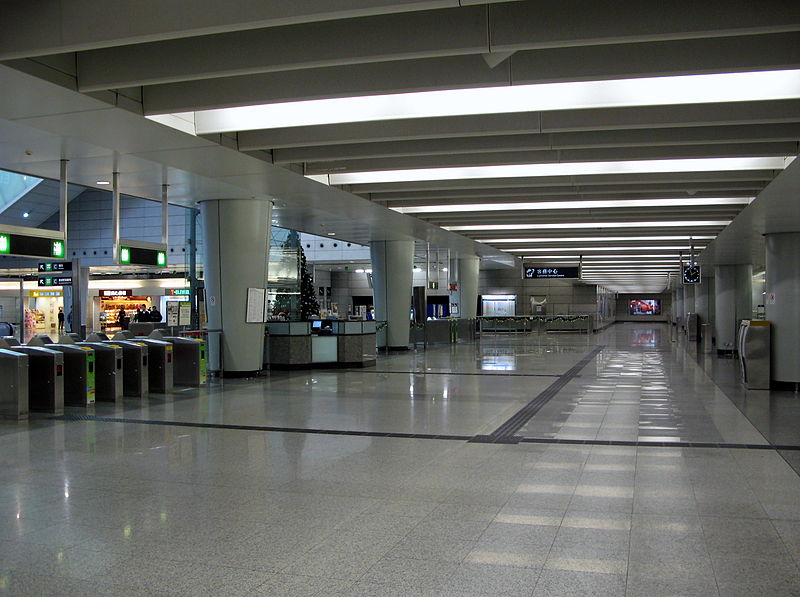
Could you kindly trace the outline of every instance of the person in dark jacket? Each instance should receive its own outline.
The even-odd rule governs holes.
[[[150,308],[149,317],[150,315],[150,321],[157,323],[162,321],[163,317],[162,315],[155,305]]]

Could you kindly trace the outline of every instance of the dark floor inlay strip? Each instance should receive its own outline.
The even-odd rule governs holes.
[[[70,414],[50,417],[52,420],[71,421],[87,421],[172,426],[215,429],[297,433],[354,436],[423,439],[434,439],[464,441],[472,439],[471,435],[428,434],[420,433],[385,432],[369,431],[323,429],[227,424],[155,420],[95,416],[93,415]]]
[[[345,372],[373,373],[384,374],[403,374],[426,375],[440,375],[483,376],[507,376],[530,377],[559,377],[563,374],[535,374],[523,373],[501,372],[462,372],[440,371],[412,371],[390,370],[379,370],[360,368],[358,369],[346,369]]]
[[[519,430],[570,381],[577,376],[584,367],[590,363],[606,345],[599,345],[593,349],[582,359],[529,402],[521,409],[488,436],[477,436],[470,441],[481,443],[514,443],[518,440],[516,435]]]
[[[780,450],[800,450],[800,446],[783,446],[768,444],[728,443],[724,442],[660,441],[626,440],[602,440],[580,439],[538,438],[516,437],[518,443],[528,443],[574,445],[605,446],[650,447],[667,448],[671,447],[678,448],[710,448],[733,449]]]

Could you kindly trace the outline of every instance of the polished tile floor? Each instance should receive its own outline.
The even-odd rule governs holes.
[[[793,394],[741,391],[726,364],[697,358],[669,341],[667,327],[619,324],[598,335],[486,336],[479,342],[380,357],[376,369],[279,373],[259,379],[228,381],[120,406],[98,405],[89,413],[106,419],[56,421],[38,417],[24,423],[0,422],[0,595],[139,595],[412,596],[469,597],[507,595],[534,596],[800,595],[800,477],[770,444],[800,445],[800,422]],[[489,435],[523,408],[553,393],[515,432],[515,444],[475,443],[452,437]],[[562,377],[598,345],[603,350],[569,378]],[[415,433],[442,435],[444,440],[390,436]],[[270,432],[259,427],[312,429],[318,432]],[[692,442],[714,443],[715,447],[689,447]]]

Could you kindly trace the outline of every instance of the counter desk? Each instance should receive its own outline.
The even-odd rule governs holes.
[[[376,365],[376,326],[374,321],[345,321],[333,320],[330,333],[312,333],[310,322],[270,322],[266,323],[265,348],[265,365],[275,369],[309,368],[317,366],[360,367]]]

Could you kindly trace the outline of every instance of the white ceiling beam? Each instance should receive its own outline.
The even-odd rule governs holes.
[[[465,4],[485,4],[493,0],[338,0],[271,0],[262,2],[249,0],[227,0],[223,3],[213,0],[116,0],[112,2],[96,2],[84,0],[14,0],[3,3],[3,17],[0,21],[0,60],[4,60],[133,44],[188,37],[287,25],[443,8],[455,8]]]
[[[800,123],[781,124],[670,128],[650,130],[634,129],[629,130],[487,136],[365,143],[355,143],[293,148],[273,149],[273,163],[319,162],[370,158],[468,154],[479,152],[534,151],[591,148],[640,147],[726,143],[792,141],[800,140]]]
[[[760,102],[737,102],[714,104],[695,104],[664,106],[642,106],[633,110],[625,108],[601,108],[589,110],[572,110],[432,118],[424,118],[324,125],[309,127],[292,127],[264,130],[242,131],[238,133],[239,150],[247,150],[341,144],[343,138],[352,143],[377,141],[427,139],[447,137],[459,138],[492,135],[528,134],[532,133],[644,129],[697,126],[790,123],[800,122],[800,100],[777,100]]]
[[[531,163],[609,161],[620,160],[670,159],[718,157],[777,156],[793,156],[798,154],[798,141],[783,141],[771,143],[738,143],[703,145],[679,145],[648,147],[623,147],[533,151],[475,153],[464,154],[432,155],[386,158],[342,160],[323,162],[310,162],[305,164],[305,173],[312,175],[319,174],[384,170],[495,165]]]
[[[685,184],[684,188],[689,191],[703,188],[703,184],[709,182],[745,182],[749,184],[756,182],[768,183],[777,175],[775,170],[754,170],[749,171],[682,172],[666,173],[618,174],[596,175],[577,177],[560,177],[556,176],[511,178],[507,179],[495,178],[387,183],[366,183],[347,186],[348,190],[363,196],[367,195],[373,198],[383,193],[405,193],[437,191],[445,192],[478,191],[489,189],[512,189],[529,188],[533,190],[559,187],[579,190],[585,187],[596,188],[612,188],[622,186],[629,186],[634,189],[643,184],[658,185],[662,183],[673,184]]]
[[[78,84],[81,91],[95,91],[122,87],[331,66],[429,57],[484,53],[490,50],[487,25],[487,11],[485,7],[474,6],[453,10],[442,10],[375,16],[359,19],[338,20],[282,27],[277,27],[109,48],[77,53]]]
[[[161,64],[166,60],[155,51],[151,60],[145,60],[132,54],[136,48],[119,48],[101,52],[123,54],[119,60],[94,60],[95,53],[78,57],[81,89],[101,89],[144,84],[149,80],[176,80],[183,76],[182,82],[147,87],[145,109],[149,114],[277,102],[501,85],[575,81],[791,68],[800,62],[800,34],[790,33],[727,38],[532,50],[519,52],[496,68],[490,70],[482,58],[449,55],[458,53],[454,44],[441,43],[438,53],[431,51],[422,59],[424,46],[408,48],[407,59],[375,64],[376,60],[384,59],[389,50],[378,50],[342,60],[339,67],[310,68],[312,51],[299,52],[310,56],[307,62],[295,57],[297,71],[281,72],[265,60],[260,68],[247,66],[253,59],[236,54],[229,66],[229,75],[242,74],[249,68],[250,76],[226,76],[219,60],[198,49],[186,60],[186,66],[177,63],[167,77]],[[329,65],[338,54],[324,44],[319,45],[322,57]],[[224,77],[215,81],[198,80],[205,71],[207,76]],[[108,73],[104,81],[96,80],[95,72]],[[200,43],[190,40],[173,43]],[[166,63],[172,63],[167,52]]]

